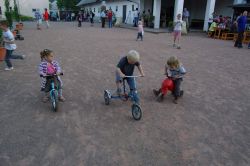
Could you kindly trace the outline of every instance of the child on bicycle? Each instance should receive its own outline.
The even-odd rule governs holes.
[[[179,61],[174,55],[167,60],[167,63],[165,67],[165,73],[167,77],[162,83],[162,85],[160,89],[158,90],[153,90],[154,95],[157,97],[157,101],[161,102],[166,94],[168,89],[169,83],[169,79],[173,81],[173,89],[172,93],[174,97],[173,103],[177,104],[178,98],[182,96],[183,95],[183,91],[181,91],[180,87],[183,80],[183,78],[186,73],[186,71],[182,64]]]
[[[53,55],[54,57],[53,51],[52,51],[48,49],[44,49],[40,54],[41,60],[41,62],[39,66],[39,74],[43,76],[52,75],[56,74],[59,75],[61,72],[61,68],[58,62],[54,60],[53,59]],[[42,79],[41,86],[41,90],[44,91],[45,91],[45,95],[43,99],[43,102],[47,102],[49,99],[50,83],[47,79],[43,77]],[[56,86],[58,86],[59,92],[59,101],[65,101],[65,99],[62,94],[62,81],[58,75],[55,83]]]
[[[135,102],[139,104],[139,98],[137,94],[136,87],[136,82],[134,78],[126,78],[126,76],[132,76],[134,71],[134,68],[136,65],[142,77],[144,76],[144,72],[139,62],[140,56],[138,52],[134,50],[130,50],[127,55],[121,58],[118,64],[117,63],[116,76],[117,94],[120,95],[122,91],[121,88],[122,79],[126,79],[130,89],[130,93],[133,93],[135,98],[134,99]]]

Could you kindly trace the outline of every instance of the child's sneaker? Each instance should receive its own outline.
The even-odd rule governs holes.
[[[162,102],[164,98],[164,95],[162,93],[158,93],[160,94],[158,95],[156,100],[159,102]]]
[[[153,92],[156,98],[160,93],[160,90],[153,89]]]
[[[175,97],[173,101],[174,104],[178,104],[178,97]]]
[[[63,96],[59,96],[58,100],[62,102],[64,102],[66,100]]]
[[[11,68],[7,67],[3,70],[8,71],[10,71],[14,69],[13,67],[9,67]]]
[[[49,97],[50,96],[46,95],[44,96],[42,101],[45,103],[49,101]]]
[[[181,49],[181,47],[179,46],[177,46],[177,49]]]

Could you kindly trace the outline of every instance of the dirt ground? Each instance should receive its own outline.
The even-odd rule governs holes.
[[[155,34],[145,33],[145,40],[136,42],[136,31],[118,28],[108,29],[101,29],[99,24],[92,27],[86,23],[81,29],[72,23],[51,23],[51,29],[35,30],[35,23],[26,23],[21,35],[25,37],[25,41],[17,41],[18,48],[16,52],[26,54],[27,58],[23,61],[13,59],[14,71],[4,72],[5,62],[0,62],[0,127],[0,166],[98,166],[109,166],[113,165],[134,166],[248,166],[250,162],[250,71],[250,50],[234,48],[232,41],[226,41],[210,39],[203,34],[197,33],[182,37],[182,50],[172,48],[172,34]],[[132,49],[137,50],[141,55],[141,63],[144,69],[146,77],[138,79],[138,89],[141,99],[141,105],[144,117],[139,121],[134,121],[131,115],[131,102],[114,101],[108,106],[104,105],[103,93],[104,89],[115,89],[114,75],[115,67],[120,58]],[[50,103],[41,103],[40,80],[37,67],[40,61],[40,51],[45,48],[52,49],[55,54],[55,59],[59,61],[64,72],[62,79],[64,83],[64,95],[67,101],[60,104],[59,112],[52,113]],[[162,103],[156,102],[151,89],[159,87],[161,82],[164,78],[163,73],[165,61],[172,55],[176,56],[182,61],[188,72],[183,82],[184,96],[177,105],[172,103],[172,98],[169,94]]]

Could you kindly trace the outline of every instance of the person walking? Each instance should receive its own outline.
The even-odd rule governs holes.
[[[237,19],[238,27],[238,36],[236,41],[234,45],[234,47],[242,48],[243,47],[242,44],[243,37],[247,21],[247,11],[244,11],[241,17],[239,17],[238,21]]]
[[[82,25],[83,16],[82,18],[82,12],[80,11],[77,17],[78,23],[78,27],[81,27]]]
[[[189,20],[190,14],[188,10],[186,9],[188,8],[184,8],[183,15],[183,21],[187,22],[186,23],[186,26],[188,32],[189,30]]]
[[[101,16],[102,28],[105,28],[105,24],[106,14],[104,9],[101,13]]]
[[[35,13],[35,17],[37,25],[37,30],[41,30],[40,24],[41,26],[42,23],[42,17],[40,13],[40,11],[38,8]]]
[[[5,44],[4,45],[5,50],[6,48],[6,53],[5,60],[7,67],[6,66],[5,71],[9,71],[14,69],[12,63],[11,64],[11,59],[24,59],[25,57],[25,55],[14,55],[13,52],[17,47],[15,43],[15,39],[13,34],[8,27],[8,22],[5,20],[0,22],[0,29],[4,30],[3,31],[3,40]]]
[[[112,28],[112,23],[113,13],[111,8],[108,12],[108,18],[109,24],[109,28]]]
[[[44,21],[45,19],[47,29],[48,29],[50,25],[49,24],[49,16],[47,8],[45,8],[45,11],[43,15]]]
[[[137,7],[136,10],[134,12],[134,27],[137,27],[138,23],[139,14],[138,9]]]
[[[90,14],[90,18],[91,26],[95,25],[94,24],[94,19],[95,15],[93,11],[91,9]]]

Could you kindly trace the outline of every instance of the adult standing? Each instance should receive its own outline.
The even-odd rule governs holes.
[[[40,24],[41,26],[42,23],[42,17],[40,13],[40,11],[38,8],[35,13],[35,17],[37,25],[37,29],[40,30],[41,30]]]
[[[102,28],[105,28],[105,23],[106,15],[105,10],[102,10],[101,15]]]
[[[134,12],[134,27],[137,27],[139,15],[138,8],[136,8],[136,10]]]
[[[234,47],[242,48],[243,47],[242,44],[243,36],[245,29],[247,21],[247,11],[244,11],[241,17],[237,20],[238,26],[238,37],[234,45]]]
[[[43,17],[46,23],[46,27],[49,28],[49,16],[47,8],[45,8],[45,13],[44,11]]]
[[[184,8],[183,15],[183,21],[187,22],[186,23],[186,27],[189,32],[189,20],[190,14],[188,10],[186,9],[188,8]]]
[[[109,24],[109,28],[112,28],[112,21],[113,15],[112,10],[111,8],[108,12],[108,18]]]

